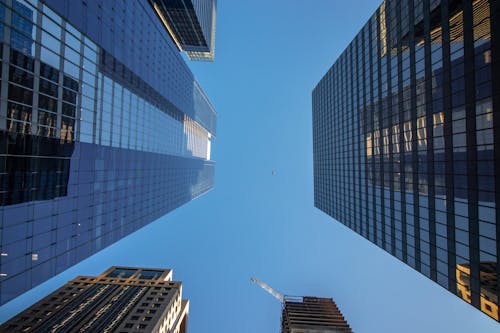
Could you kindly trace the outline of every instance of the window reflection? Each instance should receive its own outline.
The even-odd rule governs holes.
[[[163,273],[163,271],[144,270],[141,270],[136,277],[137,278],[141,279],[154,280],[158,279]]]
[[[34,41],[36,38],[36,31],[33,22],[36,22],[36,11],[32,6],[24,1],[14,0],[12,4],[12,15],[11,22],[13,29],[11,29],[11,47],[26,55],[34,55]]]
[[[498,312],[498,290],[497,281],[496,262],[480,262],[480,309],[489,316],[497,320],[499,319]],[[457,292],[460,297],[467,302],[471,304],[471,293],[476,291],[471,291],[470,276],[470,264],[457,264],[456,274],[457,286]]]
[[[471,2],[450,1],[447,11],[439,0],[427,2],[415,1],[411,10],[407,1],[385,1],[315,89],[313,95],[315,138],[315,170],[320,176],[315,175],[315,202],[320,208],[403,260],[443,286],[455,291],[455,276],[448,276],[450,264],[453,270],[459,263],[461,275],[466,273],[465,263],[481,261],[481,309],[498,320],[498,309],[482,299],[496,303],[497,290],[488,292],[487,280],[496,281],[496,275],[486,275],[486,263],[497,261],[495,221],[491,214],[496,211],[494,116],[492,97],[492,53],[490,39],[490,0],[475,0]],[[472,29],[473,45],[464,45],[464,29]],[[472,22],[464,22],[464,5],[472,6]],[[352,167],[361,162],[361,176],[352,181]],[[405,237],[408,244],[400,244],[397,238],[394,250],[393,231]],[[470,57],[464,58],[464,47],[472,47]],[[481,217],[473,216],[474,205],[479,207]],[[479,236],[473,226],[477,219],[479,223]],[[477,297],[479,291],[472,291],[471,298]],[[480,249],[471,249],[477,240]],[[356,157],[356,144],[361,147]],[[357,125],[356,116],[362,121]],[[465,66],[473,66],[473,72]]]
[[[0,206],[20,205],[16,207],[2,207],[0,213],[6,222],[21,221],[29,224],[28,239],[34,227],[42,230],[33,231],[33,251],[25,252],[27,240],[9,242],[20,234],[4,232],[2,245],[13,249],[8,258],[2,258],[1,272],[8,275],[2,282],[2,302],[16,296],[29,280],[35,285],[71,264],[108,245],[127,232],[149,221],[150,216],[137,216],[132,212],[119,216],[111,206],[119,204],[115,199],[129,189],[133,194],[124,199],[128,207],[134,207],[134,211],[145,211],[155,206],[155,213],[169,211],[212,187],[213,164],[202,159],[208,159],[210,133],[193,118],[202,119],[213,110],[199,88],[192,88],[193,82],[188,71],[171,64],[176,58],[167,53],[167,60],[158,61],[166,68],[147,68],[163,75],[152,80],[157,86],[152,87],[138,75],[144,73],[140,66],[134,66],[135,72],[112,56],[110,64],[101,62],[104,51],[38,0],[0,2],[0,17],[8,16],[0,28],[0,56],[9,69],[2,74],[3,127],[0,131],[1,162]],[[167,45],[153,43],[155,55],[170,52]],[[57,240],[46,236],[57,232],[50,230],[53,221],[58,221]],[[112,143],[120,149],[82,143]],[[112,232],[106,224],[113,219],[118,221]],[[192,117],[184,117],[184,111],[192,112]],[[51,257],[54,251],[59,253],[57,260]],[[115,163],[122,158],[128,163]],[[149,154],[134,150],[160,153]],[[202,157],[182,159],[178,157]],[[167,73],[171,79],[164,80]],[[133,56],[135,62],[143,64]]]
[[[128,278],[135,274],[137,271],[137,269],[131,269],[117,268],[109,273],[107,276],[108,277],[119,278]]]

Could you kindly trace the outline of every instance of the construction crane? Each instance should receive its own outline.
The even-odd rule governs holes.
[[[252,276],[251,281],[257,284],[263,289],[277,299],[282,303],[284,303],[284,301],[285,297],[281,294],[265,283],[256,278],[253,278]]]

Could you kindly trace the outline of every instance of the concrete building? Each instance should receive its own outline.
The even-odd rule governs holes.
[[[333,300],[328,298],[306,297],[284,297],[281,326],[281,333],[352,333],[351,329]]]
[[[0,326],[0,332],[10,333],[21,332],[81,332],[111,332],[121,333],[132,332],[165,333],[186,333],[189,308],[189,300],[182,300],[182,286],[181,282],[172,281],[172,271],[167,269],[134,268],[130,267],[112,267],[97,277],[79,276],[66,284],[51,294]]]

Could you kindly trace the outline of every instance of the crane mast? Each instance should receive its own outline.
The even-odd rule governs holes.
[[[277,299],[282,303],[284,302],[284,296],[265,283],[256,278],[253,278],[252,276],[251,281],[257,284],[263,289]]]

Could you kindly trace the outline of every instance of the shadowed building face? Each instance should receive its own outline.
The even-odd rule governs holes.
[[[182,287],[181,282],[172,281],[172,270],[126,267],[112,267],[97,277],[80,276],[69,282],[50,295],[0,326],[0,331],[5,332],[100,332],[128,332],[187,333],[187,318],[189,310],[189,300],[182,300]]]
[[[215,38],[216,12],[217,0],[148,0],[151,4],[167,29],[172,39],[180,50],[185,51],[190,60],[213,61],[215,56]]]
[[[499,73],[500,17],[497,1],[481,0],[466,1],[454,0],[385,0],[313,90],[314,196],[315,206],[493,318],[498,321],[498,270],[500,185],[498,174],[500,163],[500,119],[497,115],[500,107]]]
[[[352,333],[352,331],[338,308],[332,299],[312,297],[286,297],[283,304],[281,333]]]

